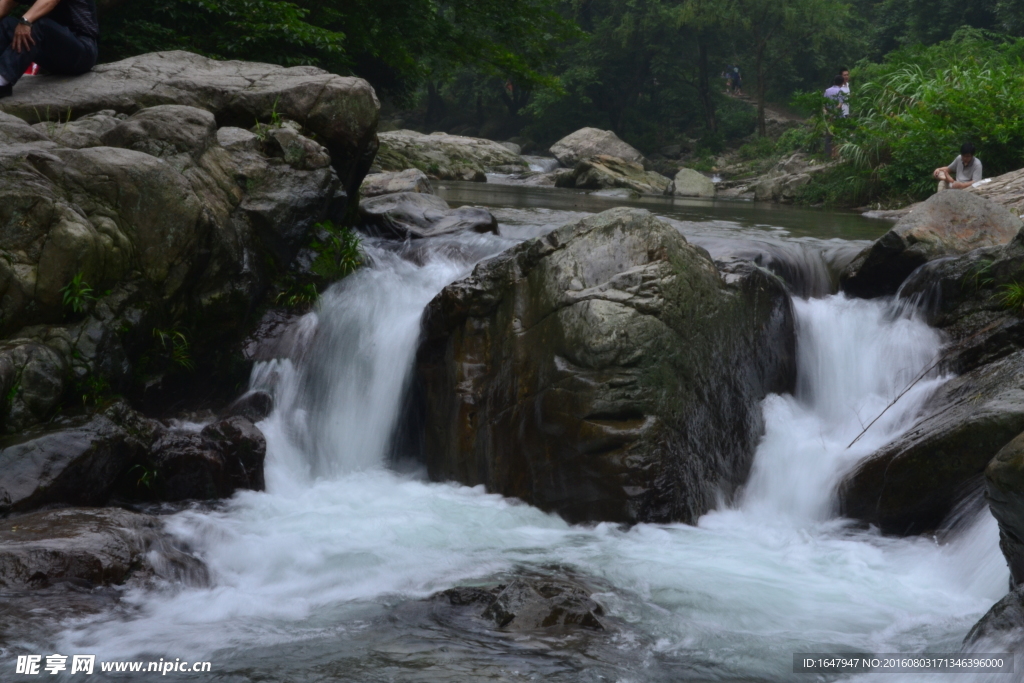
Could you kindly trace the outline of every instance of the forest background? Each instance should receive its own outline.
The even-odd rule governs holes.
[[[689,165],[707,169],[716,155],[732,150],[747,159],[772,159],[800,150],[820,155],[826,129],[837,135],[842,163],[807,188],[804,201],[855,205],[875,200],[894,205],[933,191],[930,170],[953,159],[962,141],[974,141],[988,177],[1024,166],[1024,0],[315,0],[150,0],[98,0],[103,28],[102,60],[109,61],[156,50],[185,49],[217,58],[255,60],[289,65],[313,64],[336,73],[367,78],[383,100],[385,120],[427,132],[441,130],[501,140],[525,139],[541,148],[584,125],[609,129],[647,154],[678,145]],[[822,114],[821,94],[842,66],[852,69],[852,117],[843,121]],[[809,121],[780,134],[765,125],[764,103],[787,104]],[[726,96],[722,74],[727,66],[739,66],[750,102]]]

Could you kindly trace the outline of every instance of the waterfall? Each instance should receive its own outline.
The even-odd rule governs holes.
[[[298,321],[293,354],[255,367],[251,386],[273,392],[276,410],[259,425],[268,438],[267,493],[242,492],[215,509],[196,508],[170,517],[168,529],[202,555],[213,575],[213,587],[128,592],[129,618],[114,613],[73,625],[62,634],[54,652],[95,652],[100,658],[125,659],[145,655],[210,660],[223,676],[249,680],[306,680],[348,677],[369,682],[412,679],[427,670],[448,681],[516,675],[566,683],[584,680],[675,681],[693,679],[790,681],[793,652],[955,652],[968,629],[1005,590],[1008,573],[998,547],[998,529],[986,509],[947,544],[928,538],[890,539],[835,518],[834,485],[861,459],[909,427],[928,395],[946,378],[928,375],[904,395],[850,448],[849,443],[926,368],[942,346],[941,336],[914,315],[882,301],[849,300],[842,296],[797,300],[799,388],[793,396],[769,396],[763,404],[767,426],[748,481],[735,506],[710,512],[696,525],[576,526],[524,504],[473,488],[424,481],[385,466],[413,364],[422,309],[446,284],[469,273],[473,263],[510,245],[499,238],[481,235],[401,247],[368,246],[371,265],[327,291],[315,311]],[[446,620],[428,596],[455,585],[500,581],[523,571],[546,573],[565,568],[593,581],[615,630],[577,647],[573,640],[511,636],[479,626],[463,628]]]

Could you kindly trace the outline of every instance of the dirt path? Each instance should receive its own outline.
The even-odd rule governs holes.
[[[765,113],[766,121],[793,122],[804,122],[804,118],[794,113],[785,106],[773,103],[765,102]],[[756,98],[746,95],[736,95],[729,93],[725,93],[728,97],[748,104],[756,109],[757,105]]]

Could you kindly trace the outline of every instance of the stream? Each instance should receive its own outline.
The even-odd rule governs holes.
[[[212,661],[212,674],[164,675],[162,680],[261,681],[614,681],[618,682],[852,680],[792,672],[794,652],[957,652],[967,631],[1006,591],[1008,571],[998,546],[998,529],[987,508],[959,516],[939,537],[889,538],[836,516],[835,485],[859,461],[908,428],[921,405],[947,377],[930,376],[905,395],[850,449],[847,445],[935,358],[944,340],[904,306],[832,295],[836,271],[890,225],[854,215],[743,203],[661,199],[624,200],[551,189],[443,182],[439,192],[453,205],[468,203],[492,207],[503,234],[435,238],[405,245],[369,240],[363,243],[370,265],[327,290],[317,309],[298,321],[291,357],[256,365],[250,385],[274,393],[275,411],[259,425],[267,437],[266,493],[244,492],[217,506],[188,509],[167,517],[168,528],[208,563],[213,585],[128,591],[117,608],[67,622],[35,651],[96,653],[98,659],[182,659]],[[621,204],[640,206],[664,217],[721,263],[755,258],[791,282],[798,329],[798,388],[794,395],[770,396],[763,403],[767,426],[748,482],[736,501],[703,516],[698,525],[572,525],[527,505],[473,488],[427,481],[397,438],[424,306],[447,284],[469,273],[474,263],[576,218]],[[523,574],[542,575],[575,574],[595,586],[611,627],[606,632],[506,633],[445,611],[427,597],[456,585],[481,585]],[[123,674],[96,674],[95,680],[130,680]],[[934,679],[891,675],[885,681]]]

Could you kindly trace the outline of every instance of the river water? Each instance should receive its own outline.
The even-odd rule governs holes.
[[[450,185],[442,189],[449,201],[494,205],[504,234],[430,240],[406,246],[366,242],[370,265],[328,290],[317,309],[301,320],[292,356],[257,366],[251,384],[275,393],[276,411],[260,425],[268,439],[266,493],[242,492],[219,507],[183,511],[167,519],[169,528],[207,562],[213,585],[129,592],[118,609],[65,624],[46,651],[96,653],[99,659],[208,659],[214,672],[180,680],[251,681],[778,681],[827,679],[791,673],[794,652],[957,652],[968,629],[1006,590],[1008,571],[999,550],[996,524],[987,511],[969,513],[937,541],[932,538],[890,539],[836,517],[833,488],[855,463],[907,428],[923,401],[946,377],[929,377],[908,393],[851,448],[846,447],[937,354],[944,340],[923,322],[886,301],[859,301],[829,294],[836,267],[889,226],[855,216],[717,202],[641,202],[721,261],[757,256],[793,281],[798,332],[798,388],[795,395],[771,396],[763,403],[767,426],[747,485],[736,502],[705,515],[698,525],[572,525],[529,506],[474,488],[426,482],[396,440],[423,308],[444,285],[467,274],[475,262],[576,217],[624,202],[552,190]],[[605,633],[508,634],[447,612],[430,595],[453,586],[484,584],[519,574],[556,575],[573,574],[593,585],[613,627]]]

